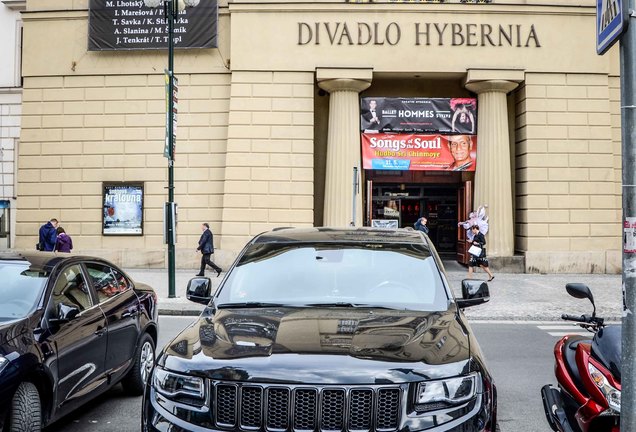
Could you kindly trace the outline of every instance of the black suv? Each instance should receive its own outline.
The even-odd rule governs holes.
[[[108,262],[98,258],[46,253],[0,255],[0,430],[12,432],[34,432],[53,422],[121,381],[130,394],[141,395],[154,362],[154,350],[157,338],[157,316],[156,295],[150,287],[134,282],[122,271]]]
[[[169,343],[160,354],[144,394],[142,428],[144,432],[165,431],[259,431],[263,432],[330,431],[496,431],[496,388],[461,308],[488,301],[488,285],[475,279],[462,281],[464,299],[455,300],[439,258],[428,238],[418,231],[408,230],[310,228],[306,229],[280,229],[257,236],[244,248],[217,291],[211,294],[209,278],[191,279],[187,292],[189,299],[208,304],[200,318]]]

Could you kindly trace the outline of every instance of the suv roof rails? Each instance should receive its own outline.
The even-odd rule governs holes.
[[[289,226],[285,226],[287,227],[276,227],[272,229],[272,231],[276,231],[288,229],[292,229],[296,227]]]

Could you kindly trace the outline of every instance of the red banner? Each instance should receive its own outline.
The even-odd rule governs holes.
[[[475,171],[477,144],[477,137],[473,135],[429,135],[407,134],[362,133],[362,156],[364,169],[385,170],[422,170],[445,171]]]

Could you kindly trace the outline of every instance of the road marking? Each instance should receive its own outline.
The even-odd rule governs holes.
[[[573,335],[586,336],[593,337],[593,333],[592,333],[585,331],[583,332],[546,332],[551,336],[558,337],[562,337],[568,335]]]
[[[576,325],[572,324],[555,324],[551,325],[537,325],[537,329],[545,331],[551,336],[556,337],[562,337],[568,335],[575,335],[593,337],[593,333],[586,330]]]
[[[574,330],[579,331],[583,330],[578,326],[574,325],[538,325],[537,327],[542,330]]]

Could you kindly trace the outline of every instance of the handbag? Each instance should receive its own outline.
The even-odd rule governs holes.
[[[482,248],[479,247],[475,245],[473,245],[468,249],[468,253],[476,257],[480,257],[482,253]]]

